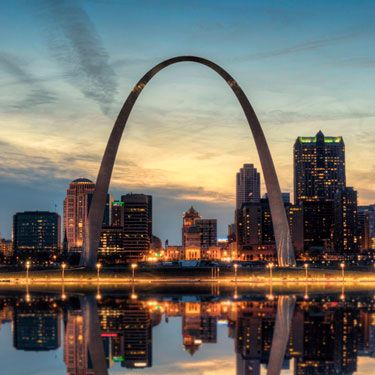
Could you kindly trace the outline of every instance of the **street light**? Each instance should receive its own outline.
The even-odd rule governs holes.
[[[236,263],[234,264],[235,278],[235,282],[237,285],[237,276],[238,264]]]
[[[307,282],[308,276],[308,264],[306,263],[304,264],[305,272],[305,278]]]
[[[66,264],[64,262],[61,264],[62,272],[62,282],[64,285],[65,277],[65,272]]]
[[[343,283],[345,280],[345,264],[343,261],[340,265],[341,269],[342,279]]]
[[[26,264],[26,279],[28,285],[29,283],[29,275],[30,261],[27,261]]]
[[[273,270],[274,264],[272,262],[268,264],[267,267],[269,268],[270,272],[269,279],[270,277],[270,281],[272,284],[273,279],[272,268]]]
[[[102,265],[99,263],[96,264],[97,272],[97,281],[99,284],[100,278],[100,270]]]
[[[135,270],[138,266],[137,263],[133,263],[131,264],[132,274],[132,281],[134,284],[135,280]]]

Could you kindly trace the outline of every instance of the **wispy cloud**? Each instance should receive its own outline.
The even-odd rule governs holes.
[[[19,111],[27,110],[36,106],[42,105],[55,102],[57,99],[55,94],[44,86],[38,78],[25,67],[25,62],[13,55],[4,52],[0,52],[0,65],[2,68],[2,72],[15,79],[17,83],[27,87],[26,94],[21,100],[17,100],[8,107],[14,110]]]
[[[358,32],[353,32],[340,35],[307,41],[286,47],[246,55],[238,60],[256,60],[265,59],[283,56],[308,51],[314,50],[325,47],[348,40],[349,39],[353,38],[359,34]]]
[[[273,110],[266,113],[261,113],[261,118],[270,123],[285,124],[310,121],[308,122],[316,122],[342,120],[352,119],[356,119],[375,118],[375,112],[327,112],[311,113],[292,111],[277,110]]]
[[[115,95],[117,91],[117,82],[115,73],[109,61],[109,56],[93,23],[86,12],[75,1],[63,0],[56,1],[50,0],[45,1],[46,6],[43,14],[48,23],[48,45],[51,52],[61,69],[63,69],[64,77],[75,87],[82,92],[84,96],[93,100],[98,103],[103,113],[108,114]]]

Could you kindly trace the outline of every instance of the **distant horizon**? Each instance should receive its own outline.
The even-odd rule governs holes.
[[[60,2],[38,1],[29,4],[19,1],[0,4],[0,21],[6,36],[0,54],[0,77],[4,93],[0,97],[0,144],[2,155],[0,161],[1,195],[0,232],[3,238],[10,238],[13,213],[28,210],[56,211],[62,216],[62,204],[69,182],[81,176],[95,181],[104,148],[116,117],[131,88],[146,71],[162,60],[179,55],[198,55],[219,63],[233,75],[250,99],[265,132],[283,191],[293,194],[293,145],[297,136],[313,136],[321,129],[326,136],[343,136],[346,147],[347,184],[358,191],[360,205],[375,203],[375,158],[373,145],[375,141],[373,100],[375,96],[375,52],[373,48],[375,4],[367,1],[365,6],[338,2],[288,2],[282,7],[275,1],[264,2],[226,1],[177,3],[167,1],[158,4],[134,1],[106,4],[99,2],[65,0]],[[164,240],[179,244],[182,212],[192,205],[205,217],[218,219],[218,233],[221,238],[234,217],[235,197],[235,174],[244,163],[252,163],[262,173],[255,146],[240,107],[223,82],[206,68],[185,63],[160,73],[141,95],[127,126],[114,171],[110,192],[116,197],[131,191],[154,195],[154,234]],[[266,192],[262,177],[262,195]]]

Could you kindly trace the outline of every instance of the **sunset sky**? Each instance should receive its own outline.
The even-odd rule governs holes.
[[[326,135],[343,135],[346,146],[347,184],[358,189],[360,204],[375,203],[375,48],[375,3],[371,1],[154,1],[48,1],[16,1],[0,3],[0,153],[0,233],[9,239],[13,213],[26,210],[56,210],[62,215],[62,204],[69,181],[79,177],[87,177],[95,181],[102,154],[115,119],[131,88],[148,69],[162,60],[178,55],[198,55],[217,62],[232,74],[248,96],[261,122],[272,153],[283,191],[293,191],[292,148],[297,135],[313,135],[321,129]],[[128,121],[112,179],[111,192],[117,199],[126,192],[145,192],[154,196],[154,234],[173,243],[179,243],[182,212],[192,205],[207,218],[218,218],[220,236],[226,235],[226,226],[233,221],[235,174],[243,163],[252,163],[261,168],[254,143],[240,106],[223,80],[204,66],[182,63],[164,70],[154,78],[142,93]]]

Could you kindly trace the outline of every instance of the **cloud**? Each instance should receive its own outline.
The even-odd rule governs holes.
[[[330,112],[310,113],[290,111],[277,110],[273,110],[265,113],[261,113],[262,119],[270,123],[285,124],[300,122],[311,121],[332,121],[336,120],[357,119],[371,118],[375,117],[375,112]]]
[[[333,44],[341,42],[354,37],[359,34],[357,32],[353,32],[340,35],[333,37],[329,37],[308,41],[297,44],[287,47],[257,53],[249,54],[240,60],[257,60],[270,58],[283,56],[291,54],[314,50],[332,45]]]
[[[36,106],[52,103],[56,101],[56,95],[51,91],[47,89],[42,85],[41,81],[25,68],[25,62],[20,60],[15,56],[4,52],[0,52],[0,65],[2,68],[3,72],[16,79],[17,83],[26,86],[28,89],[26,96],[22,99],[9,106],[14,110],[19,111],[32,109]]]
[[[46,15],[49,22],[48,31],[48,45],[51,52],[60,67],[64,72],[64,76],[68,82],[82,92],[84,96],[93,100],[98,103],[103,113],[108,114],[117,91],[117,82],[116,75],[109,61],[109,56],[96,30],[94,25],[85,11],[75,2],[67,0],[54,1],[50,0],[46,0]]]

